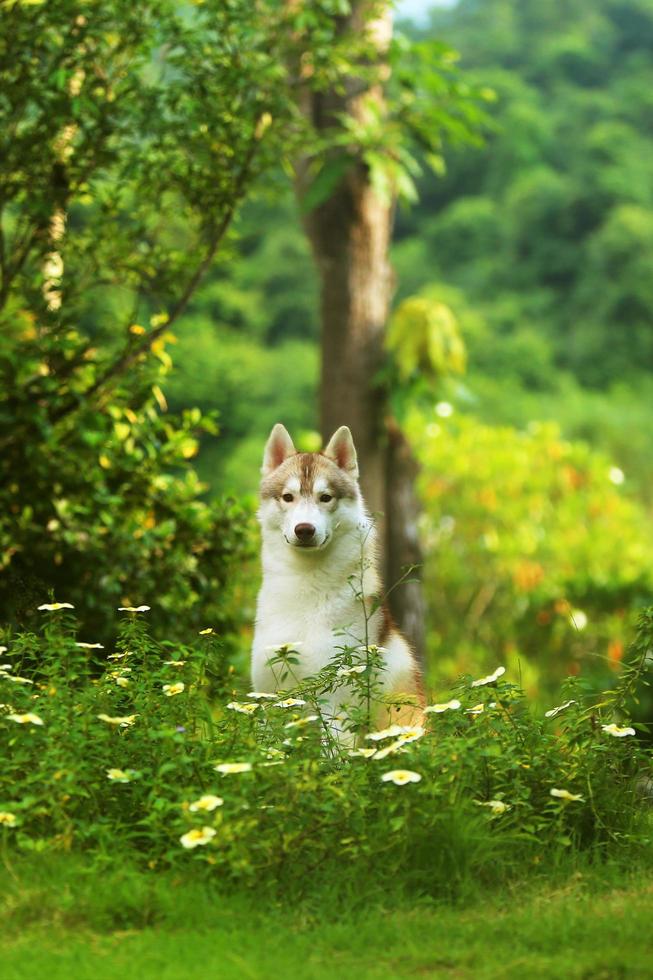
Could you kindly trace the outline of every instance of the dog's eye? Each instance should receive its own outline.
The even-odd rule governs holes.
[[[282,499],[286,502],[291,503],[294,499],[293,494],[289,493],[285,493],[282,495]]]
[[[333,498],[332,495],[328,494],[329,493],[325,493],[320,496],[320,501],[326,503],[330,502]]]

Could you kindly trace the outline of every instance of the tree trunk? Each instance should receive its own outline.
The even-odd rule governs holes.
[[[414,489],[415,465],[407,443],[394,420],[389,419],[385,393],[378,377],[384,359],[383,340],[394,283],[388,255],[393,223],[394,202],[381,199],[371,185],[368,169],[362,160],[353,164],[327,199],[303,218],[320,277],[322,346],[320,402],[321,429],[325,441],[343,423],[351,428],[357,449],[364,497],[379,526],[386,589],[391,588],[403,575],[406,565],[418,563],[421,557],[416,527],[418,509]],[[345,92],[305,93],[303,107],[317,131],[334,128],[343,112],[363,122],[370,98],[383,107],[383,93],[380,85],[364,88],[358,80],[346,86]],[[421,658],[423,651],[423,606],[419,581],[394,588],[389,599],[391,612]],[[351,16],[343,19],[343,29],[372,30],[381,62],[391,36],[391,16],[389,8],[369,23],[368,2],[353,3]],[[298,187],[301,195],[307,185],[307,160],[298,165]]]

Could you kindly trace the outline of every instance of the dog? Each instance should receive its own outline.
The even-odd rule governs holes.
[[[342,661],[344,648],[371,652],[378,659],[374,683],[382,696],[371,721],[378,726],[391,722],[411,726],[421,723],[424,700],[420,671],[415,656],[379,598],[383,588],[377,568],[377,554],[374,524],[366,510],[358,482],[357,456],[349,427],[340,426],[321,453],[298,453],[284,425],[274,425],[264,450],[258,516],[262,534],[262,582],[258,598],[252,653],[252,682],[256,691],[269,692],[294,685],[281,681],[274,653],[285,644],[294,649],[292,675],[295,684],[315,675],[331,663]],[[343,684],[325,694],[327,721],[332,734],[343,744],[355,744],[357,738],[348,730],[347,709],[357,697],[343,669]]]

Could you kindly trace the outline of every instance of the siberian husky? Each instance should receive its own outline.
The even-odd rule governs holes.
[[[376,725],[389,721],[413,725],[422,719],[423,696],[420,672],[411,648],[396,627],[386,607],[377,603],[382,587],[377,568],[374,524],[367,512],[359,489],[357,456],[349,427],[341,426],[321,453],[298,453],[284,425],[274,425],[264,451],[258,516],[262,530],[262,583],[258,598],[252,657],[252,679],[255,690],[265,692],[294,686],[290,683],[279,684],[278,666],[272,661],[278,648],[289,643],[296,651],[297,664],[292,667],[295,682],[313,676],[335,659],[342,658],[343,648],[378,646],[381,663],[376,680],[384,701],[373,720]],[[344,742],[354,742],[347,734],[343,714],[354,696],[343,671],[343,685],[326,695],[330,729]]]

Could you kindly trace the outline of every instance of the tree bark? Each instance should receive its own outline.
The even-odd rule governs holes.
[[[321,365],[320,416],[323,439],[327,439],[342,424],[350,426],[357,449],[364,497],[378,524],[386,589],[391,589],[401,578],[407,565],[418,564],[421,559],[416,523],[418,510],[414,487],[416,468],[410,449],[396,422],[388,417],[387,399],[378,375],[384,360],[383,339],[395,281],[388,258],[395,202],[381,199],[372,186],[367,166],[360,160],[354,162],[327,199],[304,216],[305,230],[310,240],[319,275],[321,303]],[[345,92],[305,93],[303,108],[318,133],[336,126],[343,112],[363,123],[370,98],[383,108],[382,86],[363,87],[358,79],[345,86]],[[421,658],[423,654],[423,605],[420,584],[413,575],[413,581],[401,584],[390,593],[389,605],[397,622]],[[344,29],[371,30],[381,63],[392,33],[390,7],[369,22],[369,2],[353,3],[351,14],[341,22]],[[307,185],[307,160],[298,164],[298,188],[301,196]]]

